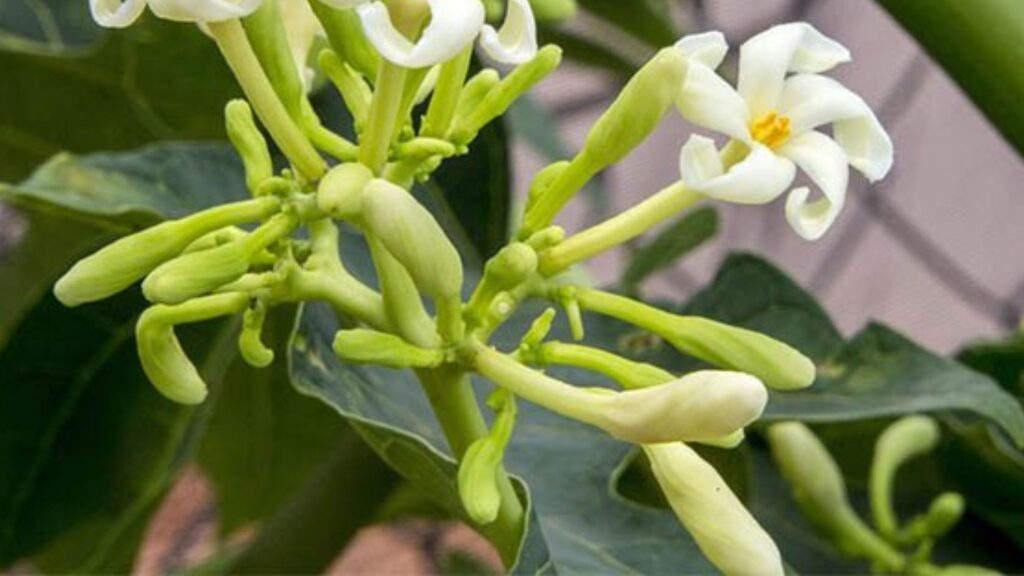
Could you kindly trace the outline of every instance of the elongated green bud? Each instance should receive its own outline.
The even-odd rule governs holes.
[[[275,198],[262,198],[220,206],[180,220],[165,222],[117,241],[75,264],[55,285],[54,294],[66,306],[71,307],[104,299],[129,287],[166,261],[177,256],[197,238],[230,225],[261,219],[277,211],[281,202]]]
[[[274,351],[266,347],[262,341],[262,333],[266,316],[266,307],[260,304],[246,310],[243,317],[243,324],[238,343],[240,352],[244,360],[252,366],[258,368],[264,368],[272,364],[275,357]]]
[[[784,574],[781,556],[773,540],[748,511],[713,467],[705,461],[692,449],[681,443],[643,446],[650,461],[652,470],[674,512],[709,560],[725,574],[732,576],[764,576]]]
[[[686,76],[688,67],[686,57],[673,48],[666,48],[656,55],[633,76],[613,103],[592,128],[581,151],[559,177],[535,203],[525,217],[524,226],[526,233],[531,233],[548,226],[563,207],[597,173],[620,160],[633,150],[657,127],[665,113],[674,103]]]
[[[537,172],[530,186],[528,193],[527,202],[525,210],[529,212],[537,201],[545,195],[549,188],[565,171],[571,164],[568,160],[563,160],[551,164]]]
[[[292,215],[280,214],[243,239],[203,251],[189,253],[163,264],[147,276],[143,284],[143,294],[153,303],[176,304],[213,291],[240,278],[248,271],[253,257],[279,238],[293,229],[297,219]]]
[[[361,132],[365,126],[372,98],[372,91],[363,78],[350,66],[341,60],[337,53],[332,50],[323,50],[320,55],[318,60],[322,70],[330,79],[341,95],[346,107],[352,115],[357,132]]]
[[[551,23],[558,23],[572,18],[576,13],[578,8],[576,0],[531,0],[531,4],[535,17],[538,22]]]
[[[493,426],[488,435],[474,442],[467,450],[460,463],[458,478],[458,486],[460,498],[468,515],[476,524],[483,525],[491,524],[497,518],[501,504],[501,498],[498,486],[498,478],[501,471],[505,450],[511,438],[517,412],[514,397],[506,391],[498,390],[488,403],[495,406],[498,413]]]
[[[200,404],[207,396],[207,386],[191,361],[187,357],[174,332],[174,325],[203,321],[244,311],[248,304],[248,297],[243,294],[223,294],[196,300],[177,306],[156,305],[146,310],[141,316],[136,327],[136,339],[140,361],[147,376],[160,393],[173,401],[189,405]]]
[[[219,230],[215,231],[205,235],[197,239],[186,247],[183,251],[184,254],[206,250],[245,238],[249,233],[237,226],[230,226]]]
[[[531,352],[540,346],[547,337],[552,328],[554,320],[557,315],[557,311],[553,308],[547,308],[542,314],[535,319],[521,341],[520,350]]]
[[[939,427],[933,419],[925,416],[908,416],[892,424],[881,434],[876,442],[870,477],[870,488],[872,515],[876,526],[881,534],[888,538],[896,537],[898,529],[897,521],[891,501],[893,481],[900,466],[912,458],[925,454],[934,449],[940,438]]]
[[[354,9],[336,9],[319,0],[309,0],[310,6],[323,26],[332,47],[342,61],[350,65],[366,78],[376,78],[380,61],[379,55],[366,38],[359,18]]]
[[[496,86],[488,92],[476,107],[469,113],[456,119],[456,123],[451,135],[451,140],[458,145],[468,144],[479,132],[482,128],[495,119],[506,113],[515,101],[559,66],[562,56],[562,49],[553,45],[544,46],[530,61],[517,67]]]
[[[672,374],[654,365],[632,361],[607,351],[584,346],[559,342],[550,342],[537,346],[531,357],[541,365],[566,365],[587,369],[601,374],[613,380],[626,389],[638,389],[659,386],[673,381],[677,378]]]
[[[500,82],[501,78],[498,72],[492,69],[486,69],[479,72],[467,81],[460,92],[453,117],[455,122],[468,116]]]
[[[942,494],[931,503],[927,512],[911,521],[907,525],[894,540],[902,545],[912,545],[927,540],[932,540],[943,536],[957,524],[962,517],[965,510],[965,502],[963,497],[956,493],[948,492]]]
[[[463,281],[463,267],[458,252],[432,215],[406,191],[386,181],[377,179],[366,186],[363,202],[363,218],[368,228],[406,269],[419,289],[437,300],[449,299],[460,294]]]
[[[812,385],[816,375],[816,367],[812,361],[787,344],[756,332],[697,317],[675,315],[622,296],[595,290],[579,290],[576,297],[583,309],[620,319],[656,334],[680,351],[720,367],[753,374],[771,388],[781,390],[798,390]]]
[[[317,202],[320,209],[338,219],[350,219],[358,217],[362,214],[364,193],[366,187],[374,177],[372,171],[361,163],[346,163],[333,168],[320,182],[317,194]]]
[[[339,331],[335,337],[333,348],[339,359],[351,363],[380,365],[395,368],[435,368],[441,365],[445,359],[444,352],[438,349],[425,349],[409,343],[397,336],[372,330],[361,329]]]
[[[273,163],[266,140],[256,124],[250,107],[246,101],[237,98],[228,103],[225,110],[226,127],[229,138],[242,160],[246,176],[247,189],[254,193],[258,190],[260,184],[273,176]]]
[[[303,71],[298,69],[278,2],[261,2],[256,10],[242,20],[248,39],[278,98],[294,121],[300,122],[302,117],[301,103],[305,98],[305,89],[300,75]]]

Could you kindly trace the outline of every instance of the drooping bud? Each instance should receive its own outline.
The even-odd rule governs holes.
[[[317,202],[320,209],[338,219],[348,219],[355,218],[362,214],[364,193],[367,184],[373,180],[373,174],[371,170],[361,163],[346,163],[338,166],[329,171],[319,184],[317,195]]]
[[[463,281],[463,268],[458,252],[434,217],[406,191],[386,181],[377,179],[370,182],[366,188],[363,201],[363,219],[368,229],[406,269],[416,285],[424,292],[436,300],[447,300],[460,294]]]
[[[715,469],[690,448],[681,443],[646,445],[644,450],[650,460],[652,470],[674,512],[709,560],[726,575],[733,576],[755,576],[782,575],[784,571],[780,553],[772,539],[734,494]]]
[[[870,490],[872,515],[876,526],[881,534],[889,539],[895,537],[898,530],[897,521],[891,500],[894,479],[899,467],[912,458],[925,454],[934,449],[940,438],[939,427],[933,419],[926,416],[908,416],[897,421],[885,429],[876,442],[870,477]]]
[[[274,198],[262,198],[216,207],[180,220],[165,222],[117,241],[75,264],[54,286],[55,296],[66,306],[71,307],[104,299],[129,287],[163,263],[178,255],[196,239],[209,233],[234,224],[261,219],[277,211],[281,201]]]
[[[240,352],[244,360],[253,367],[264,368],[272,364],[275,357],[274,351],[263,344],[262,336],[266,315],[266,307],[261,302],[254,307],[251,307],[244,312],[243,323],[238,342]]]
[[[437,349],[426,349],[411,344],[397,336],[372,330],[363,329],[339,330],[332,345],[336,355],[343,361],[359,364],[371,364],[400,369],[405,368],[435,368],[441,365],[445,359],[444,351]]]
[[[227,133],[230,140],[241,158],[245,172],[247,188],[255,194],[261,183],[273,176],[273,164],[267,143],[255,122],[251,109],[246,101],[241,99],[237,99],[229,102],[225,109],[225,116]]]
[[[657,126],[667,110],[673,105],[686,76],[688,66],[686,57],[672,47],[661,51],[636,73],[613,103],[592,128],[580,152],[560,175],[534,203],[524,220],[525,233],[531,233],[548,226],[563,207],[594,175],[623,158],[640,144]]]
[[[680,351],[720,367],[755,375],[771,388],[781,390],[798,390],[812,385],[816,375],[816,368],[813,362],[791,346],[760,333],[698,317],[675,315],[622,296],[595,290],[579,290],[578,299],[581,306],[586,310],[617,318],[656,334]]]
[[[141,315],[136,327],[136,339],[140,361],[147,376],[160,393],[173,401],[189,405],[200,404],[207,396],[207,386],[194,365],[187,357],[174,332],[175,325],[203,321],[240,312],[248,306],[248,297],[243,294],[223,294],[192,301],[178,306],[157,305],[148,309]]]
[[[469,446],[460,463],[458,477],[458,486],[460,498],[469,517],[477,524],[484,525],[491,524],[497,518],[501,504],[501,497],[498,485],[498,477],[502,469],[502,464],[505,450],[511,438],[517,412],[514,397],[505,390],[497,390],[488,403],[497,410],[497,416],[489,433]]]

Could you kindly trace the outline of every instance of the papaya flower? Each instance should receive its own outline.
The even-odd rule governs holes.
[[[479,37],[479,45],[489,58],[504,64],[519,65],[532,58],[537,53],[536,23],[529,0],[513,0],[509,2],[505,22],[499,30],[485,23],[485,10],[481,0],[425,0],[431,12],[430,20],[417,42],[412,42],[396,29],[384,2],[367,0],[320,0],[326,4],[337,9],[355,8],[359,14],[366,36],[383,57],[394,64],[407,68],[424,68],[450,60]]]
[[[142,14],[148,6],[153,13],[161,18],[174,21],[196,23],[217,22],[239,18],[249,15],[258,8],[262,0],[90,0],[90,7],[94,20],[101,26],[111,28],[125,28],[134,23]]]
[[[797,22],[776,26],[749,39],[740,47],[738,81],[735,89],[715,72],[729,49],[721,32],[709,32],[683,37],[675,47],[689,57],[691,66],[677,103],[681,113],[690,123],[729,136],[731,140],[720,152],[712,139],[693,134],[680,151],[680,169],[684,185],[713,199],[743,204],[763,204],[773,201],[793,185],[798,166],[822,193],[819,199],[811,201],[808,187],[799,187],[790,191],[786,202],[786,217],[796,232],[808,241],[820,238],[834,222],[844,205],[850,165],[873,182],[885,177],[893,164],[893,145],[885,130],[863,99],[833,79],[820,74],[852,59],[848,50],[807,23]],[[818,129],[831,124],[831,137]]]

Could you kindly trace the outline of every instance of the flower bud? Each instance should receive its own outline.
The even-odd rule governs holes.
[[[650,443],[715,440],[732,434],[753,422],[762,414],[767,402],[767,391],[759,380],[746,374],[729,372],[702,371],[690,374],[667,384],[623,392],[601,398],[602,406],[597,419],[598,425],[620,439],[637,443]]]
[[[363,218],[368,229],[407,270],[417,287],[436,300],[445,300],[460,295],[463,281],[462,262],[456,249],[432,215],[405,190],[383,180],[373,180],[366,187],[363,203]]]
[[[227,134],[242,161],[246,176],[247,189],[254,193],[259,187],[261,183],[273,176],[273,164],[267,143],[255,122],[251,109],[245,100],[237,99],[229,102],[225,109],[225,115]]]
[[[963,497],[956,493],[943,493],[932,502],[926,515],[929,536],[937,538],[945,534],[959,522],[965,512],[965,502]]]
[[[140,361],[147,376],[161,394],[173,401],[189,405],[200,404],[207,396],[207,386],[191,361],[187,357],[174,332],[174,325],[179,324],[203,321],[240,312],[248,306],[248,297],[243,294],[222,294],[201,299],[177,306],[156,305],[143,312],[136,326],[136,340]]]
[[[209,233],[237,223],[261,219],[277,211],[281,202],[275,198],[261,198],[253,200],[215,207],[180,220],[165,222],[118,240],[75,264],[55,285],[54,294],[66,306],[71,307],[104,299],[129,287],[161,264],[178,255],[195,240]]]
[[[537,254],[531,247],[522,243],[512,243],[504,248],[485,265],[485,275],[492,280],[502,289],[514,288],[527,280],[531,274],[537,270]]]
[[[492,69],[484,69],[472,77],[463,87],[461,91],[456,105],[454,118],[457,121],[467,116],[477,107],[490,91],[496,87],[500,82],[501,78],[498,72]]]
[[[146,277],[142,287],[144,295],[150,302],[168,304],[179,304],[197,296],[209,293],[224,285],[239,279],[247,272],[250,266],[249,253],[244,242],[236,241],[203,251],[190,253],[164,263]]]
[[[397,336],[368,329],[340,330],[335,337],[333,348],[337,356],[344,361],[359,364],[375,364],[399,369],[406,368],[436,368],[444,362],[444,352],[438,349],[426,349],[410,344]]]
[[[347,108],[351,114],[357,132],[361,132],[365,127],[372,98],[372,91],[360,74],[349,65],[341,60],[337,53],[332,50],[326,49],[320,52],[318,59],[321,68],[338,90]]]
[[[364,192],[367,185],[374,178],[371,170],[361,163],[346,163],[333,168],[320,182],[317,194],[317,202],[320,209],[338,219],[353,219],[362,213]]]
[[[480,525],[490,524],[497,518],[501,504],[501,497],[498,485],[498,476],[501,470],[505,450],[511,438],[516,416],[516,407],[514,397],[506,391],[499,390],[489,404],[497,404],[498,415],[490,432],[470,445],[460,462],[458,477],[458,486],[460,498],[467,513],[471,520]]]
[[[665,113],[674,103],[687,74],[687,58],[674,48],[666,48],[656,55],[634,75],[617,98],[590,131],[581,151],[559,177],[534,204],[524,220],[524,227],[527,232],[534,232],[549,225],[566,203],[597,173],[623,158],[634,149],[657,127]]]
[[[708,559],[725,574],[732,576],[754,575],[759,576],[782,575],[784,571],[780,554],[773,540],[738,499],[714,468],[683,443],[673,443],[643,446],[650,461],[652,470],[672,509]]]
[[[845,482],[837,465],[822,443],[806,426],[796,421],[772,425],[767,431],[773,457],[782,474],[792,488],[794,499],[811,522],[835,541],[841,541],[844,535],[846,523],[853,519],[860,522],[849,504]]]
[[[940,438],[939,427],[933,419],[925,416],[909,416],[899,420],[891,425],[881,434],[876,442],[870,477],[870,491],[873,518],[880,533],[887,538],[893,538],[897,532],[897,522],[891,502],[892,485],[899,467],[907,461],[915,457],[929,452],[934,449]]]
[[[261,339],[266,316],[266,308],[261,304],[246,310],[243,317],[243,323],[238,342],[239,350],[244,360],[252,366],[258,368],[264,368],[272,364],[275,357],[274,351],[266,347]]]

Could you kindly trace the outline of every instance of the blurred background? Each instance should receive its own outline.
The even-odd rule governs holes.
[[[753,249],[773,261],[818,295],[846,334],[854,332],[871,319],[880,319],[940,353],[951,352],[968,340],[1005,334],[1017,327],[1024,309],[1024,268],[1021,264],[1024,163],[960,90],[897,23],[872,0],[678,0],[671,15],[679,30],[722,29],[733,47],[772,24],[804,19],[850,48],[856,61],[837,70],[834,75],[869,102],[894,139],[897,157],[894,173],[874,187],[857,175],[852,177],[845,211],[826,238],[816,243],[803,242],[785,223],[782,202],[762,207],[720,206],[720,235],[687,257],[680,265],[660,272],[643,288],[648,294],[682,301],[708,283],[726,253]],[[591,124],[615,96],[625,77],[600,67],[569,62],[535,91],[532,102],[511,115],[516,191],[522,199],[534,173],[563,151],[570,152],[578,148]],[[497,556],[466,527],[416,522],[365,530],[331,570],[338,574],[394,574],[459,573],[462,560],[498,567]],[[560,222],[571,232],[632,204],[678,178],[677,154],[691,129],[674,114],[632,157],[603,175],[599,185],[577,199]],[[137,567],[138,574],[164,573],[200,559],[214,550],[216,513],[208,487],[198,472],[189,470],[162,508]],[[651,49],[596,17],[583,13],[560,30],[616,47],[625,67],[650,55]],[[616,280],[631,254],[628,247],[601,257],[589,271],[598,282]],[[0,205],[0,253],[17,242],[25,227],[13,211]],[[554,128],[556,136],[535,133],[538,122]]]

